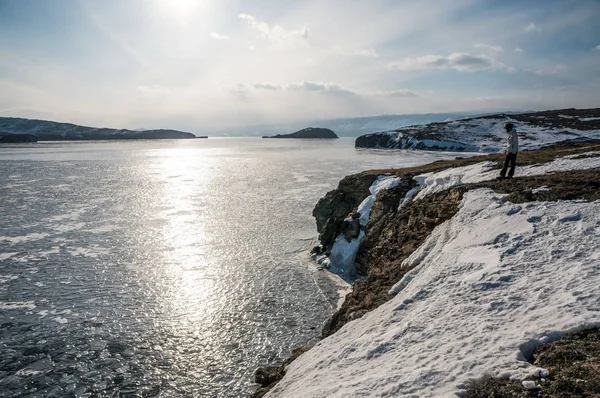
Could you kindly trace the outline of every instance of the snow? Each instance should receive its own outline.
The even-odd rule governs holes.
[[[540,388],[535,381],[529,380],[524,380],[522,383],[523,387],[528,390],[536,390]]]
[[[366,234],[361,230],[358,237],[348,241],[343,234],[338,235],[332,248],[329,258],[323,257],[318,258],[317,262],[331,271],[336,274],[344,275],[349,278],[353,278],[357,275],[354,265],[354,261],[361,241]],[[361,226],[365,227],[369,219],[372,206],[378,193],[384,190],[392,189],[400,183],[401,179],[399,178],[387,175],[380,175],[372,184],[369,189],[371,194],[358,206],[358,211],[360,215],[359,221]],[[351,221],[351,218],[347,218],[346,221]]]
[[[583,122],[593,121],[600,120],[600,117],[589,117],[587,118],[580,118],[579,120]]]
[[[380,176],[374,181],[369,189],[371,195],[366,198],[359,206],[357,211],[360,213],[360,223],[363,227],[367,225],[370,216],[370,212],[373,205],[375,201],[376,196],[380,191],[385,190],[391,189],[395,187],[400,183],[401,179],[395,177],[383,175]]]
[[[419,200],[428,195],[442,191],[459,184],[475,183],[495,179],[500,174],[498,169],[489,169],[497,164],[493,162],[481,162],[475,164],[461,167],[448,169],[435,173],[428,173],[416,176],[415,178],[422,188],[414,198],[414,200]],[[600,167],[600,157],[575,159],[574,156],[596,154],[596,152],[589,152],[587,153],[559,158],[544,164],[521,167],[517,166],[514,177],[541,175],[559,171],[570,171],[581,170]]]
[[[448,169],[435,173],[428,173],[421,175],[415,177],[415,180],[421,184],[422,188],[416,196],[415,200],[421,199],[428,195],[444,190],[459,184],[483,181],[487,179],[491,179],[496,177],[488,173],[491,167],[494,167],[497,163],[488,161],[461,167]]]
[[[458,214],[436,227],[428,239],[404,263],[415,267],[392,289],[398,293],[394,298],[361,318],[351,322],[290,364],[284,379],[266,396],[271,397],[358,397],[363,396],[448,397],[463,392],[467,382],[487,374],[521,380],[533,374],[543,377],[548,371],[531,366],[526,360],[538,344],[558,339],[563,333],[600,325],[600,312],[597,304],[600,300],[600,270],[596,264],[600,254],[596,238],[600,232],[600,202],[567,201],[514,204],[489,189],[477,189],[465,193]]]
[[[532,189],[532,193],[537,193],[550,191],[552,190],[548,187],[546,186],[542,186],[534,189]]]
[[[390,131],[376,134],[388,135],[393,144],[390,149],[431,149],[435,147],[449,151],[490,152],[497,152],[504,149],[506,140],[506,134],[503,127],[504,123],[509,121],[514,124],[520,139],[519,146],[524,149],[536,149],[548,144],[578,138],[586,139],[595,138],[600,138],[600,129],[584,130],[561,126],[542,126],[519,121],[508,117],[486,117],[477,119],[461,119],[444,124],[425,126],[414,126],[404,127],[399,131]],[[435,140],[423,139],[417,139],[414,135],[435,137]],[[581,121],[588,121],[595,120],[600,118],[582,118]],[[558,115],[571,120],[576,117],[562,115]]]

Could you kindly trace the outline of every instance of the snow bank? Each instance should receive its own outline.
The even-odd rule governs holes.
[[[413,200],[418,200],[423,198],[428,195],[448,189],[455,185],[480,182],[495,179],[499,174],[499,170],[490,168],[497,164],[489,161],[461,167],[448,169],[435,173],[428,173],[416,176],[415,179],[421,187]],[[525,176],[541,175],[559,171],[566,171],[583,170],[593,168],[600,167],[600,156],[595,157],[575,159],[574,157],[585,155],[593,156],[598,155],[598,152],[589,152],[556,159],[550,162],[544,164],[521,167],[517,166],[514,177]]]
[[[534,371],[541,373],[524,360],[538,343],[555,339],[563,333],[600,324],[600,289],[599,248],[597,243],[600,232],[600,202],[587,203],[578,201],[539,202],[517,205],[507,201],[487,188],[466,192],[456,216],[437,227],[423,245],[405,261],[414,267],[393,290],[399,293],[393,299],[361,318],[347,324],[338,332],[322,341],[291,364],[284,379],[269,393],[267,397],[352,397],[367,396],[446,397],[458,393],[468,380],[490,373],[495,376],[520,378]]]

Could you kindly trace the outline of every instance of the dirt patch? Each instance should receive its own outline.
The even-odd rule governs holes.
[[[526,390],[520,381],[514,381],[494,378],[487,376],[473,383],[469,388],[464,396],[466,398],[515,398],[528,397],[551,398],[584,397],[596,398],[600,396],[600,329],[590,329],[578,333],[568,334],[557,341],[539,346],[535,351],[532,362],[534,365],[548,370],[550,375],[541,379],[527,378],[535,381],[540,388],[536,390]]]

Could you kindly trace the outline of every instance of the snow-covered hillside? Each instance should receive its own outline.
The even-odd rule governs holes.
[[[476,188],[464,193],[458,212],[451,219],[438,225],[429,236],[401,265],[410,269],[389,291],[395,297],[360,318],[347,323],[338,331],[320,342],[289,365],[285,377],[269,392],[268,397],[349,397],[375,396],[422,397],[448,397],[461,395],[470,381],[488,374],[498,377],[521,379],[527,376],[546,377],[549,370],[537,368],[527,362],[536,346],[556,339],[567,332],[600,326],[600,278],[598,237],[600,233],[600,201],[567,200],[546,202],[513,203],[488,188]],[[401,206],[409,206],[455,185],[495,180],[498,170],[491,170],[491,161],[414,176],[420,188],[409,192]],[[531,192],[543,193],[553,190],[538,181],[557,172],[589,171],[592,182],[600,173],[600,153],[594,150],[560,157],[549,162],[518,168],[517,177],[541,176],[529,181]],[[382,177],[373,184],[373,191],[381,190],[382,180],[388,190],[394,185],[391,177]],[[538,387],[531,381],[523,384],[525,388]]]
[[[420,126],[410,126],[391,131],[364,135],[357,138],[355,147],[370,148],[457,151],[492,152],[501,151],[504,147],[505,135],[503,124],[510,121],[515,125],[519,135],[521,149],[534,149],[546,144],[567,140],[595,138],[600,138],[600,109],[588,109],[584,110],[566,109],[561,110],[509,115],[503,114],[438,123],[432,123]]]
[[[32,134],[38,137],[39,141],[58,140],[90,140],[123,139],[149,139],[172,138],[195,138],[194,134],[173,130],[162,130],[164,129],[136,131],[125,129],[100,128],[81,126],[68,123],[63,123],[41,120],[5,117],[0,117],[0,132],[14,134]]]
[[[257,136],[288,133],[301,129],[307,126],[313,126],[331,129],[340,137],[357,137],[364,134],[380,131],[384,131],[396,129],[400,127],[412,125],[418,125],[449,120],[454,120],[474,115],[471,113],[464,112],[462,113],[447,113],[413,114],[385,115],[365,117],[312,120],[307,120],[287,123],[241,126],[228,128],[221,131],[210,131],[211,135],[248,136]]]

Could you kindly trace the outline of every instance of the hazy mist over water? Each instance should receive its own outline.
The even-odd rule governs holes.
[[[33,396],[152,396],[173,397],[177,396],[238,397],[249,393],[255,367],[286,358],[290,350],[316,337],[338,301],[337,287],[326,273],[317,271],[307,252],[316,243],[317,231],[311,212],[319,198],[334,188],[343,176],[368,169],[409,166],[457,156],[453,154],[396,151],[354,150],[353,139],[327,140],[264,140],[253,138],[210,139],[206,140],[103,142],[58,142],[0,146],[0,397],[14,397],[36,392]]]

